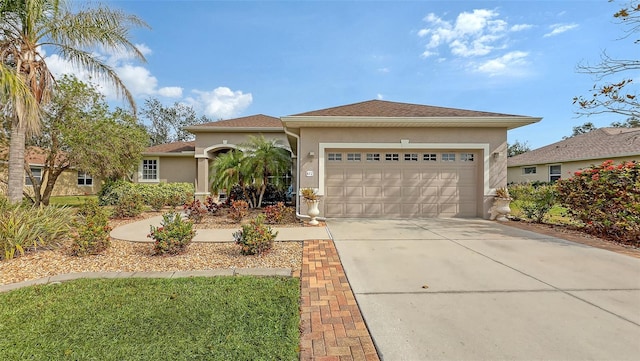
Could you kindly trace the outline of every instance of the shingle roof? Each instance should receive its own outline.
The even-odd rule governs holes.
[[[636,128],[600,128],[587,133],[572,137],[516,156],[508,158],[508,166],[516,166],[553,163],[582,160],[612,158],[618,156],[623,156],[636,155],[640,157],[640,129]]]
[[[44,165],[48,154],[48,151],[42,148],[34,146],[28,146],[25,150],[25,161],[29,164],[35,166]],[[2,147],[0,150],[0,161],[8,161],[9,153],[8,147]],[[62,152],[56,159],[56,166],[63,162],[66,162],[66,153]]]
[[[199,123],[198,127],[221,127],[254,128],[267,128],[278,127],[282,128],[282,124],[281,119],[261,114],[249,116],[206,123],[200,124]]]
[[[511,117],[514,115],[487,112],[422,105],[378,100],[371,100],[362,102],[302,113],[293,115],[294,116],[338,116],[347,117],[351,116],[358,117],[497,117],[504,116]]]
[[[187,151],[195,151],[195,141],[191,141],[187,142],[176,142],[161,144],[149,147],[145,151],[145,153],[179,153]]]

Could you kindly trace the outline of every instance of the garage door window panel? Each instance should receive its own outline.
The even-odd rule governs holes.
[[[361,161],[361,153],[347,153],[347,161]]]
[[[455,162],[456,158],[456,154],[454,153],[443,153],[441,156],[442,161],[445,162]]]
[[[342,153],[328,153],[327,157],[328,161],[333,161],[335,162],[342,161]]]
[[[380,160],[380,153],[367,153],[366,156],[366,160],[370,162],[379,162]]]
[[[423,154],[423,161],[432,162],[436,162],[437,160],[437,154],[435,153],[427,153]]]
[[[405,153],[404,156],[404,161],[415,162],[419,161],[418,160],[418,154],[416,153]]]
[[[389,153],[385,154],[385,161],[399,161],[399,154],[397,153]]]

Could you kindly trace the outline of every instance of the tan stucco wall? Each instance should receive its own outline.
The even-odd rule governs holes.
[[[159,177],[159,181],[142,181],[139,179],[140,175],[139,169],[134,176],[134,182],[155,183],[162,183],[185,182],[193,184],[196,178],[196,165],[197,160],[192,155],[188,156],[153,156],[143,157],[143,159],[158,159]]]
[[[74,169],[65,171],[59,176],[53,189],[52,196],[88,195],[96,194],[101,189],[102,182],[99,178],[93,177],[93,186],[77,186],[77,179],[78,173]],[[6,181],[7,177],[7,172],[6,167],[0,166],[0,178]],[[0,194],[6,195],[7,190],[5,182],[0,182]],[[27,194],[33,195],[33,187],[25,185],[24,189]],[[47,178],[45,176],[42,182],[46,182]]]
[[[206,133],[196,133],[196,137],[195,152],[196,156],[203,155],[206,149],[209,149],[214,146],[219,146],[219,148],[223,148],[227,146],[234,148],[249,141],[250,136],[258,136],[263,135],[267,139],[275,139],[280,141],[283,145],[289,149],[289,144],[284,132],[280,132],[270,133],[272,132],[260,133],[256,132],[252,133],[234,133],[230,132],[226,133]]]
[[[523,166],[514,166],[508,168],[507,177],[509,183],[525,183],[538,181],[545,182],[549,182],[549,166],[554,165],[561,165],[561,178],[571,178],[575,172],[582,169],[589,168],[593,165],[599,165],[608,160],[613,160],[616,165],[624,161],[640,161],[640,155],[637,156],[627,157],[603,158],[599,159],[558,163],[547,163]],[[536,166],[536,174],[523,174],[523,169],[526,167],[531,167]]]
[[[482,160],[485,156],[489,156],[489,188],[493,189],[498,187],[505,186],[507,182],[506,167],[506,128],[300,128],[300,173],[299,188],[319,188],[319,178],[322,174],[319,169],[320,143],[343,143],[347,144],[362,143],[387,143],[400,144],[407,141],[411,144],[459,144],[463,143],[488,144],[489,148],[488,155],[480,151],[481,160],[478,179],[479,198],[478,211],[478,216],[486,218],[493,201],[493,196],[484,193],[484,168]],[[501,154],[496,157],[490,156],[497,152]],[[313,175],[307,177],[307,171],[311,171]],[[463,149],[461,146],[451,149]],[[321,194],[325,191],[320,189]],[[310,156],[311,151],[314,155]]]

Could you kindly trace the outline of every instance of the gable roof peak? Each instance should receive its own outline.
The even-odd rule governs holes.
[[[418,117],[416,118],[425,117],[512,117],[513,115],[504,114],[489,112],[450,108],[426,105],[396,102],[384,100],[375,99],[355,103],[296,114],[291,116],[326,116],[349,117]]]
[[[243,128],[263,128],[282,127],[282,124],[279,118],[274,117],[262,114],[255,114],[255,115],[216,121],[197,125],[194,127],[220,127]]]

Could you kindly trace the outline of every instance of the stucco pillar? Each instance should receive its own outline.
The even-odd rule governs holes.
[[[209,158],[197,158],[197,170],[196,189],[195,198],[200,200],[204,200],[210,193],[208,188],[209,182]]]

